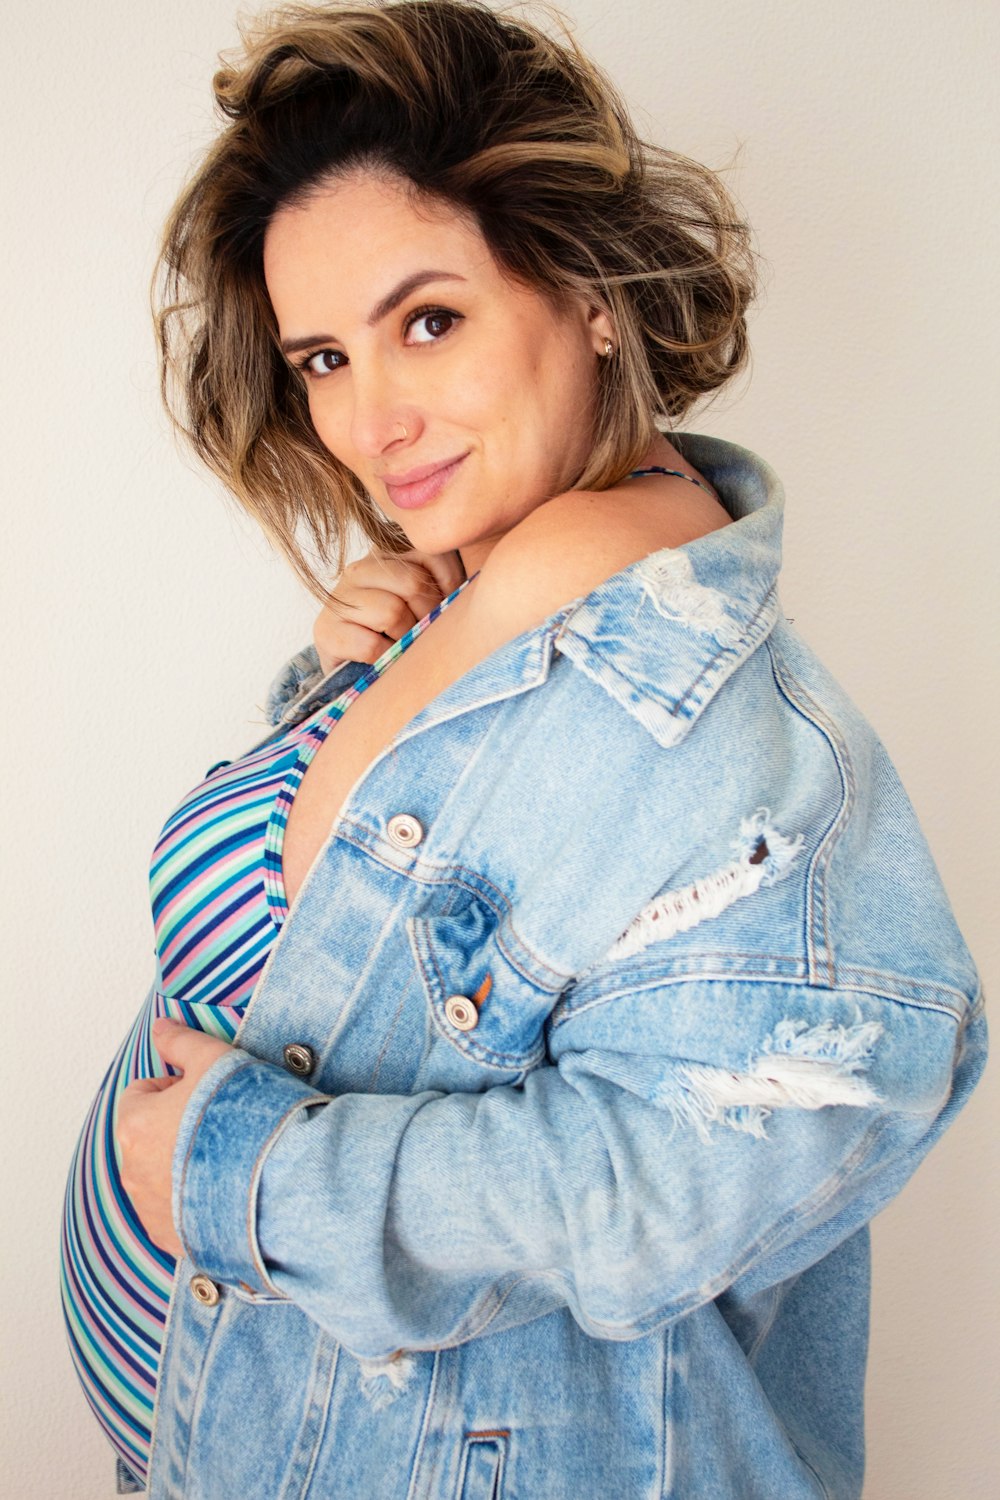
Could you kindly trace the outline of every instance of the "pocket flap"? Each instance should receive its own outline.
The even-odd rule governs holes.
[[[544,1028],[559,993],[541,989],[510,962],[505,954],[496,914],[489,906],[473,897],[460,911],[443,916],[408,919],[408,932],[435,1027],[463,1055],[483,1065],[509,1071],[530,1069],[543,1060],[546,1050]]]

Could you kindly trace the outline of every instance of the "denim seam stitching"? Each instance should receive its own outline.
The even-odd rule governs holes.
[[[370,1076],[371,1092],[378,1092],[376,1085],[385,1058],[397,1029],[400,1017],[404,1010],[410,988],[410,984],[404,984],[401,988],[400,998],[393,1016],[388,1020],[380,1049]]]
[[[779,1283],[769,1289],[771,1294],[769,1314],[762,1324],[745,1354],[746,1361],[752,1367],[755,1359],[772,1331],[783,1299],[783,1285]]]
[[[829,984],[835,984],[834,957],[830,931],[826,885],[828,868],[838,840],[847,825],[856,800],[856,781],[847,748],[832,721],[793,675],[773,638],[766,644],[776,686],[790,707],[801,715],[826,742],[837,766],[842,788],[841,802],[817,846],[809,867],[809,896],[810,926],[806,936],[811,970],[815,975],[818,970],[814,938],[817,908],[823,939],[824,966]]]
[[[663,1383],[661,1402],[662,1438],[659,1456],[660,1470],[657,1489],[658,1495],[667,1496],[673,1485],[673,1435],[672,1408],[674,1365],[674,1340],[676,1331],[674,1325],[670,1325],[665,1329]]]
[[[326,1334],[321,1333],[317,1341],[310,1381],[310,1400],[303,1414],[295,1440],[295,1452],[304,1448],[309,1450],[302,1481],[293,1497],[288,1486],[296,1480],[294,1455],[287,1466],[287,1476],[281,1500],[306,1500],[319,1458],[320,1451],[329,1420],[332,1402],[333,1387],[339,1359],[339,1345]],[[326,1361],[326,1371],[316,1369],[322,1359]],[[318,1391],[319,1385],[323,1387],[322,1397]]]
[[[426,1447],[428,1430],[437,1390],[440,1370],[440,1351],[435,1351],[423,1416],[413,1458],[410,1480],[406,1500],[417,1500],[416,1484],[424,1451]]]
[[[618,1000],[632,998],[648,991],[667,986],[697,983],[723,988],[737,988],[741,986],[769,986],[779,984],[800,989],[810,995],[863,995],[876,1000],[920,1011],[932,1011],[959,1024],[968,1012],[968,1001],[965,996],[961,1012],[944,1003],[937,1005],[902,997],[866,986],[851,987],[810,980],[805,975],[799,978],[774,975],[689,975],[683,974],[668,976],[652,976],[640,982],[625,983],[621,988],[596,996],[550,1021],[550,1032],[559,1029],[577,1017],[605,1004]]]
[[[245,1228],[251,1258],[264,1285],[276,1296],[285,1302],[291,1300],[277,1288],[267,1272],[256,1232],[257,1204],[261,1176],[265,1159],[294,1115],[303,1109],[332,1102],[333,1096],[317,1092],[311,1097],[296,1100],[277,1121],[266,1141],[262,1144],[250,1175]]]

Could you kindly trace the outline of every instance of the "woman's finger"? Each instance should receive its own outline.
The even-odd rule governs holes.
[[[346,615],[346,621],[360,623],[375,632],[396,639],[412,626],[418,616],[411,605],[411,597],[421,600],[428,592],[427,585],[422,585],[405,594],[391,587],[373,587],[368,589],[354,616]]]
[[[443,597],[452,592],[466,579],[466,573],[457,549],[438,554],[427,553],[412,549],[401,556],[408,558],[412,558],[425,567],[435,581]]]
[[[342,576],[342,581],[350,587],[389,589],[409,599],[429,597],[435,602],[455,589],[466,577],[459,554],[455,550],[436,554],[410,549],[400,554],[369,553],[351,565]]]
[[[374,589],[391,589],[404,599],[409,607],[414,621],[421,619],[434,608],[463,581],[465,576],[458,553],[430,554],[412,550],[393,558],[381,561],[381,578],[371,584]],[[375,567],[379,566],[378,560],[372,560]]]
[[[180,1081],[180,1075],[167,1075],[169,1076],[152,1077],[135,1080],[129,1084],[122,1093],[131,1095],[159,1093],[174,1085]]]
[[[314,623],[313,638],[323,672],[328,673],[342,662],[352,660],[374,663],[383,652],[422,619],[464,580],[465,574],[457,550],[435,555],[413,549],[400,555],[371,552],[349,563],[332,588],[334,601],[323,609]]]
[[[418,616],[408,600],[388,590],[371,588],[367,590],[359,603],[342,613],[327,608],[317,618],[314,625],[314,640],[321,655],[351,659],[366,659],[354,656],[353,643],[363,638],[357,635],[358,626],[376,637],[386,637],[386,643],[396,640],[415,623]]]

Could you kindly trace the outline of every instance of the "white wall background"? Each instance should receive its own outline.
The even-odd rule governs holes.
[[[261,733],[263,690],[279,663],[308,639],[315,607],[251,528],[176,450],[159,410],[145,294],[159,223],[211,126],[209,83],[217,50],[235,41],[233,0],[55,0],[8,14],[2,63],[3,341],[3,713],[2,924],[4,1162],[2,1236],[2,1500],[100,1500],[113,1494],[111,1455],[83,1403],[64,1344],[57,1294],[57,1226],[66,1165],[92,1091],[144,994],[152,967],[145,867],[164,815],[213,760],[239,752]],[[786,482],[789,506],[783,607],[878,726],[919,810],[964,931],[988,981],[997,974],[997,498],[998,108],[1000,10],[992,0],[838,0],[837,5],[798,0],[565,0],[584,44],[619,82],[647,133],[718,168],[743,149],[728,179],[748,212],[769,265],[769,286],[753,320],[753,379],[690,425],[740,441],[768,457]],[[964,1116],[876,1227],[873,1338],[868,1387],[870,1461],[866,1500],[982,1500],[999,1492],[997,1355],[1000,1339],[997,1068],[993,1067]]]

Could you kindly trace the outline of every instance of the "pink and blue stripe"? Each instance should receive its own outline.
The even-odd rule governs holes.
[[[152,1043],[151,1023],[162,1014],[231,1042],[289,910],[282,879],[281,854],[288,813],[306,770],[335,723],[365,688],[379,677],[466,587],[470,577],[389,647],[344,693],[303,722],[232,763],[217,768],[184,797],[166,821],[152,853],[149,882],[158,964],[156,985],[111,1064],[90,1109],[74,1154],[65,1196],[61,1248],[61,1291],[70,1349],[87,1400],[119,1457],[141,1482],[147,1475],[163,1332],[174,1281],[175,1261],[148,1238],[121,1183],[115,1129],[118,1098],[131,1081],[166,1073]]]

